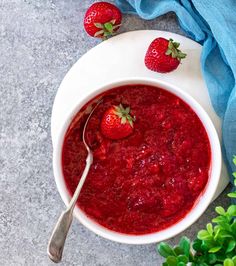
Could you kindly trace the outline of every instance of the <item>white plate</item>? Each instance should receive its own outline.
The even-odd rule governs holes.
[[[89,51],[76,62],[66,75],[59,88],[53,106],[51,122],[51,130],[53,145],[58,137],[59,128],[62,126],[62,121],[65,121],[66,115],[69,112],[77,105],[79,99],[84,98],[98,87],[106,83],[112,82],[114,80],[127,77],[149,77],[166,81],[180,87],[198,101],[206,111],[212,120],[218,133],[220,140],[222,136],[221,127],[221,122],[219,118],[213,110],[205,83],[201,73],[200,64],[200,56],[202,48],[199,44],[187,38],[180,35],[168,32],[152,30],[142,30],[121,34],[101,43]],[[152,40],[158,37],[171,38],[181,43],[180,48],[187,54],[187,58],[183,60],[178,69],[168,74],[161,74],[150,71],[144,66],[144,57],[147,49]],[[221,175],[221,179],[215,197],[219,196],[229,182],[225,164],[223,164]]]

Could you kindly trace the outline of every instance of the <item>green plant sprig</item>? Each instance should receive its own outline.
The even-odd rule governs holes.
[[[185,236],[181,238],[179,244],[173,247],[172,247],[166,243],[162,242],[156,247],[160,255],[166,259],[162,266],[183,266],[187,265],[196,266],[207,266],[211,265],[218,266],[236,266],[236,205],[233,204],[229,206],[227,210],[220,206],[216,207],[215,210],[218,215],[211,221],[213,222],[206,225],[206,229],[200,230],[197,235],[196,239],[192,242]],[[234,192],[229,193],[227,197],[236,198],[236,172],[233,173],[234,181]],[[236,167],[236,156],[233,156],[233,162]]]

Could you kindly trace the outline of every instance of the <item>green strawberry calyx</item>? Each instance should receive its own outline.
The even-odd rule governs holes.
[[[174,42],[173,39],[169,39],[168,47],[166,53],[164,54],[169,55],[173,56],[171,57],[173,58],[177,58],[180,62],[181,60],[182,59],[186,58],[187,54],[186,53],[182,53],[181,50],[178,49],[180,45],[180,43]]]
[[[131,116],[130,113],[130,107],[126,107],[125,109],[121,103],[119,106],[114,106],[114,112],[121,120],[121,124],[126,124],[127,122],[129,123],[131,127],[133,127],[133,123],[136,119],[136,118]]]
[[[116,25],[116,20],[114,19],[109,22],[103,23],[105,24],[99,23],[94,23],[95,26],[99,29],[94,35],[94,37],[102,36],[102,38],[106,39],[108,37],[114,35],[114,31],[122,25],[120,24]]]

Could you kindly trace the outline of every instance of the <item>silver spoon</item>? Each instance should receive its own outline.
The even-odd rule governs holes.
[[[64,246],[68,231],[72,222],[73,216],[73,211],[80,193],[87,176],[88,173],[93,161],[93,155],[91,150],[86,142],[85,135],[86,128],[88,124],[90,118],[96,108],[102,101],[101,99],[91,111],[85,123],[82,136],[83,142],[87,150],[88,154],[86,160],[86,165],[80,180],[75,191],[71,200],[66,210],[62,212],[55,226],[49,241],[47,249],[47,253],[49,257],[53,262],[57,263],[61,261]]]

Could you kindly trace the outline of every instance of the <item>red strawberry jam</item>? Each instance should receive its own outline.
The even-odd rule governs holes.
[[[200,120],[193,110],[178,97],[162,89],[144,85],[132,85],[111,89],[98,97],[103,97],[103,102],[99,105],[90,119],[86,133],[87,140],[94,154],[94,161],[78,200],[77,204],[89,217],[101,225],[112,230],[122,233],[140,235],[159,231],[174,224],[183,218],[191,209],[203,191],[207,183],[211,164],[211,154],[208,136]],[[82,131],[86,116],[83,112],[85,106],[74,118],[66,134],[63,147],[62,164],[65,181],[70,194],[74,192],[85,166],[86,150],[82,141]],[[106,139],[100,132],[100,122],[104,112],[114,105],[119,105],[120,103],[131,108],[131,114],[136,117],[133,133],[129,137],[119,140]]]

